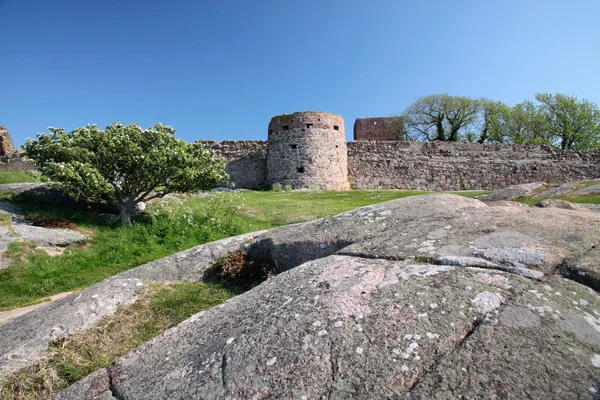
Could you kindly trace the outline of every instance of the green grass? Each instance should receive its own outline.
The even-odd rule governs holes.
[[[0,226],[5,226],[7,227],[11,225],[12,218],[11,217],[11,216],[2,212],[0,214]]]
[[[572,203],[585,204],[600,204],[600,194],[596,193],[589,194],[574,196],[559,196],[553,197],[550,199],[562,200],[567,201]],[[537,197],[524,196],[514,200],[525,204],[530,205],[534,205],[544,200]]]
[[[49,399],[58,392],[91,373],[108,365],[117,358],[197,313],[215,306],[231,298],[233,294],[220,285],[199,282],[177,284],[168,286],[156,285],[133,305],[119,308],[115,314],[105,317],[96,325],[86,330],[77,332],[51,345],[45,355],[32,365],[12,373],[0,382],[0,398],[9,400]]]
[[[249,191],[239,194],[223,193],[216,196],[223,199],[227,198],[246,215],[250,216],[256,220],[256,226],[265,228],[288,224],[294,222],[301,222],[306,219],[316,219],[328,217],[359,207],[405,197],[428,193],[419,191],[387,190],[354,190],[344,192],[322,191],[295,191],[289,192]],[[186,203],[192,207],[201,207],[206,199],[192,199]]]
[[[555,198],[558,199],[568,201],[573,203],[588,204],[600,204],[600,194],[596,193],[597,194],[591,194],[576,196],[561,196]]]
[[[97,219],[97,213],[82,211],[76,211],[58,207],[38,206],[30,202],[20,204],[29,217],[65,218],[73,222],[90,235],[88,242],[81,245],[73,245],[66,249],[62,255],[52,257],[40,250],[34,250],[21,242],[11,244],[7,255],[14,260],[10,267],[0,271],[0,310],[10,309],[35,303],[46,297],[59,293],[84,288],[110,276],[142,264],[199,244],[238,234],[252,229],[249,224],[244,223],[247,217],[239,216],[228,207],[220,204],[218,209],[207,204],[204,208],[208,213],[180,206],[175,210],[161,210],[151,218],[144,219],[140,218],[131,226],[123,226],[107,224]]]
[[[39,175],[35,172],[28,171],[26,172],[0,172],[0,184],[24,183],[31,182],[40,182]]]
[[[99,218],[97,213],[89,210],[76,210],[63,207],[53,207],[38,201],[22,200],[18,203],[29,218],[40,217],[68,219],[91,237],[85,244],[69,246],[61,255],[52,257],[23,243],[12,243],[7,254],[14,260],[8,269],[0,270],[0,311],[36,303],[58,293],[79,290],[123,271],[191,247],[230,236],[279,226],[308,219],[324,218],[362,206],[419,194],[424,192],[392,190],[358,190],[345,192],[311,191],[277,192],[255,191],[217,194],[211,198],[201,197],[189,197],[183,200],[147,206],[151,217],[136,217],[132,226],[121,226],[104,222]],[[465,192],[467,196],[471,197],[485,192]]]

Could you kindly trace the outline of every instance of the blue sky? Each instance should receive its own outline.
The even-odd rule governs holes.
[[[409,1],[397,0],[256,0],[172,1],[142,0],[0,0],[0,124],[8,127],[17,145],[52,126],[73,129],[93,122],[103,127],[115,121],[149,126],[156,121],[173,125],[184,140],[266,139],[268,121],[277,114],[306,110],[330,111],[344,116],[347,136],[351,141],[354,118],[398,114],[418,96],[436,93],[494,98],[513,105],[540,92],[561,92],[600,103],[600,0]]]

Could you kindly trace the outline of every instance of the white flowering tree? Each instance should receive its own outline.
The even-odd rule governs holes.
[[[43,177],[55,186],[60,188],[73,198],[113,204],[120,209],[120,219],[123,224],[129,224],[131,213],[139,202],[162,197],[171,192],[188,192],[208,189],[228,179],[223,161],[217,158],[199,143],[189,144],[175,137],[175,129],[159,123],[145,130],[136,124],[126,126],[114,123],[103,130],[93,125],[67,132],[60,128],[49,128],[51,133],[37,134],[37,140],[28,139],[25,145],[26,155],[36,163]]]

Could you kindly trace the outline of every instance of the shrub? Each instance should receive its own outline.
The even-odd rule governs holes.
[[[92,124],[70,132],[57,128],[48,128],[52,132],[39,134],[37,140],[28,139],[25,146],[27,156],[37,164],[42,176],[74,198],[115,205],[120,211],[121,223],[129,224],[131,214],[138,203],[160,197],[173,192],[189,192],[207,189],[228,179],[223,161],[216,158],[198,142],[190,144],[175,138],[175,129],[159,123],[145,130],[135,123],[127,126],[115,123],[103,130]]]

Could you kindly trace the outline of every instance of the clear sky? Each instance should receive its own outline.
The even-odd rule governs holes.
[[[266,139],[268,121],[277,114],[308,110],[328,111],[344,116],[347,136],[351,141],[354,118],[398,114],[416,97],[437,93],[494,98],[512,105],[541,92],[559,92],[578,96],[600,104],[600,0],[506,0],[498,1],[436,0],[252,0],[0,0],[0,124],[8,127],[17,145],[52,126],[74,129],[92,122],[103,127],[115,121],[149,126],[158,121],[174,126],[183,140]]]

